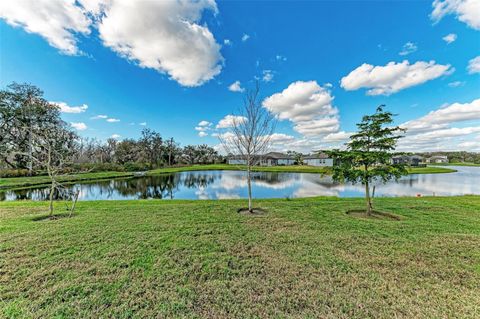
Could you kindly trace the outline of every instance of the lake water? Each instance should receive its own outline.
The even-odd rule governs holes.
[[[79,200],[107,200],[140,199],[230,199],[247,197],[246,176],[245,171],[192,171],[155,176],[108,180],[86,183],[80,183],[69,186],[80,190]],[[364,196],[364,188],[360,185],[339,184],[332,182],[331,177],[307,173],[285,173],[257,172],[253,175],[253,194],[255,198],[287,198],[319,196],[357,197]],[[459,172],[442,174],[414,174],[403,177],[400,181],[380,184],[376,187],[376,196],[391,196],[442,195],[446,196],[472,194],[480,194],[480,167],[453,167]],[[48,188],[43,187],[38,188],[0,192],[0,200],[46,200],[48,196]]]

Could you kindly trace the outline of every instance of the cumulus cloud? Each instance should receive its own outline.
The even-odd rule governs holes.
[[[72,127],[76,129],[77,130],[82,131],[87,129],[87,125],[85,123],[81,122],[74,122],[70,123]]]
[[[412,42],[409,42],[405,43],[402,49],[403,50],[399,52],[399,56],[400,55],[404,56],[414,52],[418,49],[416,44]]]
[[[294,122],[307,121],[313,120],[317,116],[333,115],[337,114],[338,110],[332,106],[333,97],[331,95],[329,90],[320,86],[316,81],[298,81],[292,83],[285,89],[282,92],[274,94],[263,101],[263,106],[278,117],[281,120],[290,120]]]
[[[286,57],[279,54],[277,54],[275,58],[276,58],[277,61],[287,61],[287,58]]]
[[[207,26],[201,22],[204,11],[218,12],[215,0],[181,1],[134,1],[112,0],[20,0],[18,1],[0,1],[0,17],[11,25],[24,28],[27,32],[39,34],[47,40],[51,46],[57,48],[63,53],[72,55],[80,53],[77,44],[79,35],[89,35],[92,28],[97,28],[102,43],[124,58],[136,62],[140,67],[153,69],[168,76],[183,86],[192,87],[201,85],[221,72],[224,60],[220,52],[220,46]]]
[[[146,122],[142,122],[138,124],[141,126],[145,126],[148,124]]]
[[[426,115],[416,119],[404,123],[399,126],[407,129],[406,137],[399,140],[399,145],[398,149],[403,151],[454,150],[471,150],[466,146],[473,144],[469,142],[472,135],[480,132],[480,98],[467,103],[454,103],[445,105],[436,110],[430,112]],[[455,123],[465,122],[470,124],[470,126],[458,127],[452,127]]]
[[[107,118],[106,121],[110,123],[120,122],[120,120],[115,118]]]
[[[424,131],[429,131],[446,128],[452,123],[457,122],[476,120],[480,120],[480,99],[476,99],[469,103],[455,103],[444,106],[436,110],[430,112],[426,115],[418,119],[406,122],[401,125],[402,127],[407,129],[407,133],[419,132]]]
[[[207,126],[211,126],[212,124],[211,122],[204,120],[203,120],[199,122],[198,125],[199,126],[203,127]]]
[[[478,56],[470,60],[468,65],[467,69],[470,74],[476,73],[480,73],[480,56]]]
[[[239,123],[239,122],[247,120],[245,117],[241,116],[230,115],[226,115],[223,119],[220,120],[216,126],[217,129],[220,129],[232,127],[234,124],[235,123]]]
[[[70,106],[66,103],[64,102],[50,102],[53,104],[59,107],[60,108],[60,112],[65,113],[81,113],[85,112],[88,108],[88,105],[84,104],[80,106]]]
[[[90,118],[93,120],[103,119],[107,119],[109,117],[106,115],[97,115],[93,117]]]
[[[121,138],[121,135],[117,134],[112,134],[110,137],[110,138],[117,139]]]
[[[267,82],[271,82],[273,80],[274,74],[272,70],[263,70],[262,75],[262,81]]]
[[[457,35],[453,33],[451,33],[447,35],[442,38],[443,40],[449,44],[455,41],[456,41],[457,37]]]
[[[370,89],[367,92],[368,95],[390,95],[406,88],[418,85],[437,78],[443,75],[448,75],[455,70],[449,65],[445,65],[437,64],[433,61],[427,62],[421,61],[411,64],[406,60],[400,63],[390,62],[384,66],[375,66],[365,63],[360,66],[341,79],[341,87],[349,91],[364,88]]]
[[[231,84],[228,88],[230,91],[235,92],[244,92],[245,90],[245,89],[241,87],[241,85],[240,81],[235,81],[235,82]]]
[[[231,40],[227,39],[224,39],[224,45],[229,46],[231,46],[233,44]]]
[[[208,133],[204,132],[205,131],[200,131],[198,134],[199,137],[204,137],[208,136]]]
[[[247,41],[250,37],[251,36],[247,34],[243,34],[243,36],[241,38],[242,42],[243,42]]]
[[[449,14],[455,15],[458,20],[465,23],[473,29],[480,30],[480,1],[476,0],[435,0],[432,4],[433,10],[431,14],[431,18],[435,23],[441,20],[445,16]]]
[[[40,35],[52,46],[58,49],[61,53],[69,55],[75,55],[81,53],[77,45],[78,39],[78,35],[88,35],[90,32],[90,26],[92,22],[85,14],[81,7],[77,6],[74,0],[20,0],[16,1],[0,1],[0,18],[4,19],[10,25],[23,28],[26,32]]]
[[[315,81],[298,81],[291,84],[281,92],[274,94],[263,101],[262,105],[281,120],[288,120],[294,123],[294,130],[305,136],[312,136],[325,135],[330,133],[337,132],[340,126],[338,114],[338,109],[332,106],[333,98],[328,88],[322,87]]]
[[[354,132],[350,132],[340,131],[341,132],[331,133],[329,134],[322,139],[325,142],[333,143],[336,142],[346,142],[349,140],[350,136],[354,134]]]

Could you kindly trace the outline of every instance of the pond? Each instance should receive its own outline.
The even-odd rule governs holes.
[[[247,198],[246,175],[245,171],[191,171],[163,175],[107,180],[74,184],[67,187],[80,189],[79,200],[115,200],[138,199],[229,199]],[[253,175],[253,194],[255,198],[289,198],[319,196],[356,197],[364,196],[364,189],[361,185],[339,184],[332,181],[331,177],[308,173],[289,173],[257,172]],[[474,194],[480,194],[480,167],[453,167],[459,172],[442,174],[414,174],[406,176],[397,182],[392,182],[377,185],[375,196],[402,196],[431,195],[444,196]],[[48,200],[48,188],[44,187],[0,192],[0,200]],[[60,195],[55,199],[61,199]]]

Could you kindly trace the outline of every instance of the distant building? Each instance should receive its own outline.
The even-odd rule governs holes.
[[[257,165],[264,166],[276,166],[293,165],[295,162],[295,158],[289,155],[277,152],[271,152],[266,154],[258,156],[255,161]],[[238,155],[232,155],[227,158],[228,164],[235,165],[246,165],[247,162],[244,156]]]
[[[398,155],[392,157],[392,163],[395,164],[403,164],[411,166],[420,166],[420,163],[422,163],[424,158],[418,155]]]
[[[303,157],[303,162],[305,165],[312,166],[318,166],[329,167],[333,166],[333,159],[331,158],[326,154],[322,152],[320,153]]]
[[[433,156],[429,158],[426,159],[426,163],[448,163],[449,161],[447,156],[443,156],[437,155],[438,156]]]

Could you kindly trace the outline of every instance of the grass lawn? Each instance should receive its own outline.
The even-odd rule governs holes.
[[[246,170],[245,166],[222,164],[214,164],[212,165],[197,165],[156,169],[147,172],[148,175],[154,175],[186,171],[215,170]],[[22,188],[41,185],[50,183],[48,176],[36,176],[32,177],[0,178],[0,190],[18,188]],[[130,177],[134,174],[130,172],[100,172],[96,173],[85,173],[64,175],[59,178],[61,182],[73,182],[93,180],[109,179],[119,177]],[[276,166],[272,167],[255,167],[254,171],[277,172],[322,173],[329,173],[329,168],[306,166]],[[410,173],[426,174],[431,173],[444,173],[455,172],[455,170],[446,168],[436,167],[428,167],[426,168],[414,168],[410,169]]]
[[[450,163],[430,163],[427,165],[442,166],[471,166],[480,167],[480,164],[465,162],[460,162],[454,163],[456,162],[452,162]]]
[[[155,200],[78,202],[77,216],[55,220],[32,221],[33,217],[45,214],[48,205],[44,202],[0,202],[0,317],[13,318],[325,318],[480,318],[480,195],[463,197],[377,198],[375,208],[402,216],[400,221],[353,218],[344,213],[348,209],[363,207],[363,199],[314,198],[287,200],[259,200],[255,204],[270,211],[267,215],[253,217],[238,215],[236,209],[245,205],[245,201],[234,200],[206,201],[165,201]],[[57,201],[59,213],[65,206]]]

